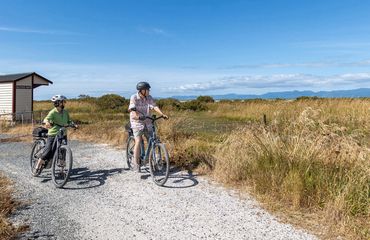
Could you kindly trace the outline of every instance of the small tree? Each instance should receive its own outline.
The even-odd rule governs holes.
[[[101,110],[115,110],[121,108],[126,105],[128,104],[128,100],[121,96],[116,94],[106,94],[108,95],[104,95],[98,98],[97,99],[97,104]]]
[[[172,98],[163,98],[165,99],[160,99],[156,101],[157,106],[160,108],[175,109],[179,109],[180,105],[180,101],[176,99]]]
[[[204,111],[209,109],[208,108],[205,103],[198,100],[190,100],[192,101],[188,101],[181,103],[180,108],[182,110],[200,111]]]
[[[195,100],[202,102],[208,103],[212,103],[216,101],[210,96],[200,96]]]
[[[89,95],[83,94],[81,94],[77,97],[80,99],[84,99],[91,98]]]

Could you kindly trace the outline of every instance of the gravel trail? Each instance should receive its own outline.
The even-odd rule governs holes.
[[[51,181],[50,171],[46,170],[40,177],[34,178],[30,175],[29,164],[29,156],[31,148],[31,143],[18,142],[6,143],[0,143],[0,169],[9,177],[14,180],[18,198],[31,202],[27,206],[17,212],[12,218],[15,223],[28,223],[32,229],[20,237],[24,239],[316,239],[316,237],[289,225],[281,223],[274,217],[260,208],[252,198],[246,199],[241,199],[234,193],[204,178],[195,176],[190,172],[173,171],[170,178],[165,187],[158,187],[152,181],[149,173],[135,173],[125,169],[124,152],[113,149],[107,146],[74,141],[70,141],[74,157],[74,171],[70,181],[66,184],[65,189],[56,189]]]

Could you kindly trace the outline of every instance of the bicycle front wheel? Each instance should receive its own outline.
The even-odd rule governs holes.
[[[133,136],[129,136],[127,140],[126,149],[126,159],[128,168],[132,170],[133,169],[134,159],[134,154],[135,140]]]
[[[150,172],[153,180],[157,185],[162,186],[165,184],[168,178],[169,174],[169,156],[164,144],[160,143],[156,144],[154,144],[151,151],[149,159]]]
[[[71,149],[67,146],[66,145],[62,145],[59,150],[55,153],[52,164],[52,179],[54,183],[57,188],[62,188],[67,182],[71,172],[73,162],[72,153]]]
[[[45,145],[45,142],[42,140],[36,140],[33,145],[32,148],[30,158],[31,175],[35,177],[40,175],[41,171],[37,171],[36,166],[36,164],[39,158],[39,156],[43,150]]]

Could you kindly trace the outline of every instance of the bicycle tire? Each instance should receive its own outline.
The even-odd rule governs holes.
[[[30,157],[30,162],[31,172],[32,176],[36,177],[40,175],[42,170],[36,171],[36,169],[34,169],[35,165],[38,160],[37,154],[43,149],[45,145],[45,141],[43,140],[37,140],[33,143]]]
[[[58,188],[62,188],[67,182],[69,178],[72,168],[73,161],[72,152],[69,146],[65,145],[61,145],[59,151],[60,152],[56,151],[53,158],[52,167],[52,178],[54,185]],[[57,171],[60,166],[61,170]],[[63,165],[63,161],[64,159],[64,163]]]
[[[169,162],[169,158],[167,150],[164,144],[160,143],[157,143],[153,145],[153,146],[150,153],[149,162],[150,172],[153,180],[155,184],[159,186],[163,186],[166,182],[169,176],[169,169],[170,165]]]
[[[132,170],[133,168],[134,154],[135,138],[133,136],[129,136],[127,140],[126,147],[126,160],[128,168]]]

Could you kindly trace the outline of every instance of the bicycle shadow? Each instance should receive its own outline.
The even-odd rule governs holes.
[[[168,188],[179,188],[177,189],[185,188],[194,187],[199,184],[199,182],[196,178],[198,174],[192,174],[194,173],[190,170],[186,170],[188,171],[186,172],[177,167],[172,167],[170,170],[169,176],[167,181],[163,187]],[[150,174],[146,174],[141,176],[141,179],[145,180],[151,177],[151,175]]]
[[[44,233],[40,232],[42,231],[35,230],[37,231],[33,231],[21,234],[19,237],[20,237],[20,239],[51,239],[56,239],[56,237],[54,234]]]
[[[69,190],[75,190],[88,189],[98,187],[104,185],[108,177],[118,174],[122,173],[123,169],[123,168],[106,169],[102,170],[90,171],[90,169],[86,167],[81,167],[83,168],[78,168],[72,169],[71,175],[67,184],[62,188]],[[71,187],[71,185],[75,185],[77,187]]]
[[[91,171],[88,167],[82,167],[80,168],[76,168],[72,169],[71,174],[67,183],[63,188],[69,190],[77,190],[88,189],[98,187],[104,185],[108,177],[121,173],[125,168],[118,168],[102,170]],[[41,182],[43,183],[51,181],[51,174],[50,172],[39,177],[43,179]],[[70,187],[74,185],[76,187]]]

